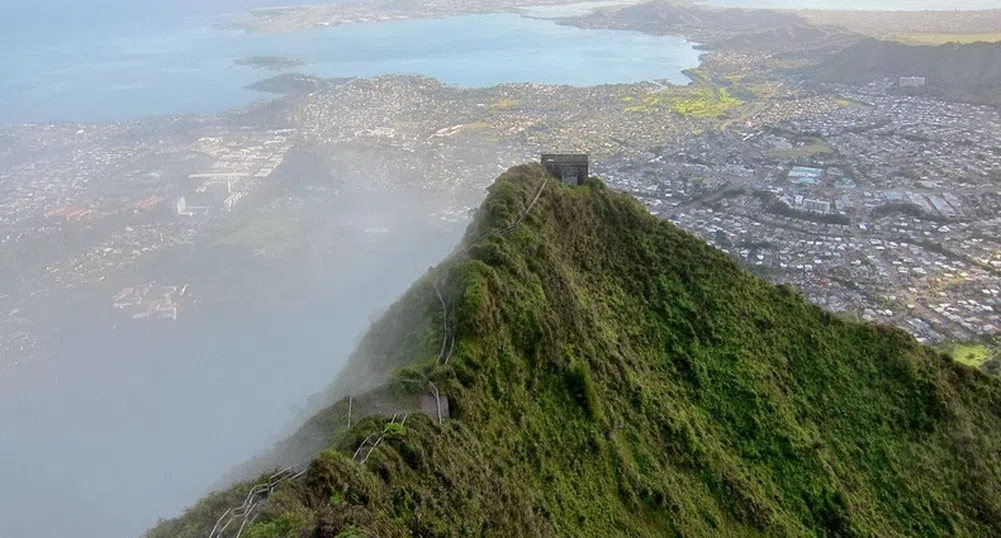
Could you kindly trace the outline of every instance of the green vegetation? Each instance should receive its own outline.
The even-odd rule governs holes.
[[[983,42],[988,43],[1001,42],[1001,33],[897,33],[889,35],[888,39],[894,41],[912,45],[931,45],[935,46],[950,43],[968,44],[972,43]]]
[[[791,207],[780,201],[777,201],[767,206],[767,211],[770,213],[800,220],[824,224],[830,224],[846,226],[850,225],[850,220],[846,215],[834,213],[822,214],[798,210]]]
[[[979,367],[992,357],[992,352],[987,346],[980,344],[955,344],[948,347],[945,352],[955,360],[973,367]]]
[[[350,367],[381,371],[407,367],[397,378],[430,377],[449,399],[452,418],[440,425],[420,413],[410,416],[401,435],[387,436],[363,466],[350,457],[365,435],[384,430],[387,419],[369,417],[335,435],[344,404],[323,412],[298,435],[328,437],[303,479],[280,486],[248,531],[252,537],[649,536],[901,537],[906,536],[1001,536],[1001,382],[918,344],[902,330],[857,324],[819,309],[786,287],[765,283],[699,239],[649,215],[639,203],[592,180],[577,188],[551,182],[529,215],[509,236],[491,235],[471,249],[468,258],[450,258],[415,284],[367,335]],[[539,164],[511,169],[493,185],[463,245],[518,218],[546,176]],[[203,538],[221,512],[248,490],[243,486],[207,498],[179,519],[165,522],[149,533],[149,538]],[[441,309],[430,283],[445,268],[450,269],[442,290],[450,306],[456,349],[447,367],[434,365],[441,338]]]
[[[482,121],[477,121],[469,123],[463,125],[462,128],[463,131],[480,131],[485,130],[491,128],[490,122]]]
[[[863,108],[869,106],[864,103],[855,100],[839,97],[834,100],[835,104],[839,106],[844,107]]]
[[[940,350],[958,362],[980,370],[990,375],[1001,376],[1001,338],[996,337],[985,341],[967,342],[954,342],[950,344],[939,346]]]
[[[744,99],[748,101],[761,102],[767,101],[773,98],[779,88],[777,84],[769,81],[755,82],[751,82],[744,80],[739,86],[735,86],[735,92]]]
[[[692,68],[684,70],[683,72],[687,77],[691,79],[694,84],[702,86],[710,85],[713,78],[712,73],[708,70],[700,67],[698,68]]]
[[[781,149],[777,148],[769,150],[767,154],[770,158],[784,160],[808,160],[823,155],[834,154],[834,149],[821,137],[811,137],[797,142],[795,146],[789,149]]]
[[[504,98],[500,98],[489,104],[489,110],[493,111],[498,110],[504,110],[514,108],[520,105],[520,100],[516,99]]]
[[[717,88],[696,86],[678,86],[640,96],[641,104],[625,107],[625,112],[642,112],[646,113],[671,111],[687,117],[704,118],[718,118],[745,103],[730,94],[729,90],[724,87]],[[633,102],[635,98],[625,97],[624,102]]]
[[[909,202],[889,202],[876,207],[872,211],[872,218],[876,219],[888,216],[901,215],[905,215],[920,219],[943,223],[949,222],[949,219],[939,214],[933,214],[926,211],[919,205]]]

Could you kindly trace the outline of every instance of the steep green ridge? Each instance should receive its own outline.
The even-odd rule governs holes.
[[[319,414],[299,435],[326,439],[327,446],[300,480],[280,485],[244,537],[563,536],[1001,536],[1001,382],[921,346],[900,330],[848,322],[819,309],[788,289],[755,278],[703,241],[649,215],[637,202],[592,180],[577,188],[550,181],[532,211],[510,235],[489,235],[465,256],[453,256],[422,279],[372,328],[354,360],[371,363],[376,371],[407,366],[397,378],[432,378],[451,403],[451,418],[440,424],[424,415],[411,415],[404,427],[385,428],[386,418],[368,417],[346,431],[343,402]],[[466,244],[518,218],[546,175],[534,165],[514,168],[498,178],[467,234]],[[207,497],[181,518],[161,523],[149,537],[205,537],[221,512],[239,502],[249,485]],[[448,366],[435,365],[442,336],[442,312],[431,282],[442,276],[456,345]],[[350,457],[365,435],[391,429],[363,466]],[[402,383],[386,390],[387,401],[410,397]]]

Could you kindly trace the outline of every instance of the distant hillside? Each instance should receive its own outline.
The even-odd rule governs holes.
[[[832,10],[808,10],[797,13],[812,24],[824,26],[838,26],[867,35],[879,37],[902,33],[945,34],[987,34],[1001,31],[1001,10],[997,9],[976,11],[970,10],[938,11],[854,11],[830,9]]]
[[[998,91],[998,86],[1001,82],[1001,43],[946,44],[939,46],[915,46],[873,39],[865,39],[833,55],[808,72],[815,79],[826,81],[861,83],[884,77],[923,76],[927,81],[927,93],[948,99],[987,104],[1001,104],[1001,95]]]
[[[458,251],[418,281],[371,329],[333,391],[345,396],[377,385],[374,391],[335,404],[320,413],[283,447],[313,460],[300,476],[295,468],[252,492],[249,483],[207,497],[180,518],[161,523],[149,538],[205,538],[215,528],[214,536],[273,537],[754,536],[805,537],[1001,536],[1001,382],[922,346],[900,330],[852,323],[819,309],[789,289],[755,278],[705,242],[649,215],[638,202],[593,180],[578,188],[560,185],[536,165],[514,168],[497,179]]]
[[[307,93],[333,87],[342,84],[351,79],[347,78],[323,78],[295,73],[287,73],[261,80],[246,86],[246,89],[258,91],[282,94]]]
[[[769,10],[741,9],[723,9],[676,5],[666,2],[649,2],[608,11],[600,11],[579,19],[571,20],[573,25],[592,28],[611,28],[635,30],[657,35],[682,35],[715,48],[736,50],[782,52],[801,51],[848,45],[861,37],[843,28],[810,26],[799,14]]]
[[[731,33],[744,33],[763,30],[799,22],[800,18],[794,14],[768,10],[714,9],[691,6],[676,5],[668,2],[648,2],[625,7],[615,10],[603,10],[584,17],[585,21],[593,22],[606,21],[616,21],[630,24],[634,29],[653,34],[675,34],[686,28],[713,28]]]

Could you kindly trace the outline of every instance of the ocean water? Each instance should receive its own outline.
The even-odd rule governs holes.
[[[466,16],[432,20],[408,20],[369,24],[354,24],[276,35],[257,35],[214,27],[217,16],[190,14],[145,31],[130,18],[116,27],[120,31],[103,34],[90,31],[71,37],[32,33],[6,37],[0,48],[0,103],[0,123],[59,121],[117,121],[153,115],[217,113],[271,96],[244,89],[246,85],[274,74],[269,71],[234,65],[234,60],[259,55],[300,56],[308,63],[294,71],[321,76],[370,76],[394,73],[420,73],[460,86],[481,87],[510,82],[532,82],[583,85],[662,79],[685,81],[682,70],[698,65],[699,53],[689,41],[679,37],[651,36],[633,32],[584,30],[508,14]]]

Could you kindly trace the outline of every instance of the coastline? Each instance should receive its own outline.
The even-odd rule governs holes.
[[[494,2],[483,0],[471,0],[459,7],[440,0],[432,0],[416,11],[408,6],[400,7],[392,0],[362,0],[358,2],[253,9],[241,15],[233,16],[219,22],[218,26],[223,29],[240,30],[253,34],[282,34],[324,27],[332,27],[351,24],[364,24],[404,20],[441,19],[465,15],[513,13],[527,18],[546,20],[566,17],[540,17],[525,13],[534,8],[567,8],[573,6],[581,6],[602,4],[606,7],[636,5],[645,0],[581,1],[577,0],[501,0]]]
[[[25,89],[9,96],[11,106],[0,120],[3,125],[50,123],[110,123],[177,116],[214,116],[274,97],[256,90],[273,84],[264,82],[272,74],[282,73],[319,79],[362,78],[393,74],[422,74],[462,88],[485,88],[512,82],[583,86],[636,82],[665,77],[682,80],[681,70],[699,65],[699,51],[681,37],[666,41],[662,36],[569,28],[555,20],[495,13],[490,14],[397,21],[392,24],[315,29],[281,36],[220,31],[211,26],[169,37],[169,49],[153,42],[137,53],[102,47],[102,55],[87,54],[86,63],[58,54],[39,55],[33,70],[22,69],[17,50],[11,56],[11,80]],[[45,95],[46,87],[58,83],[63,89]],[[492,29],[485,35],[474,29],[485,25]],[[292,57],[304,65],[290,66]]]

